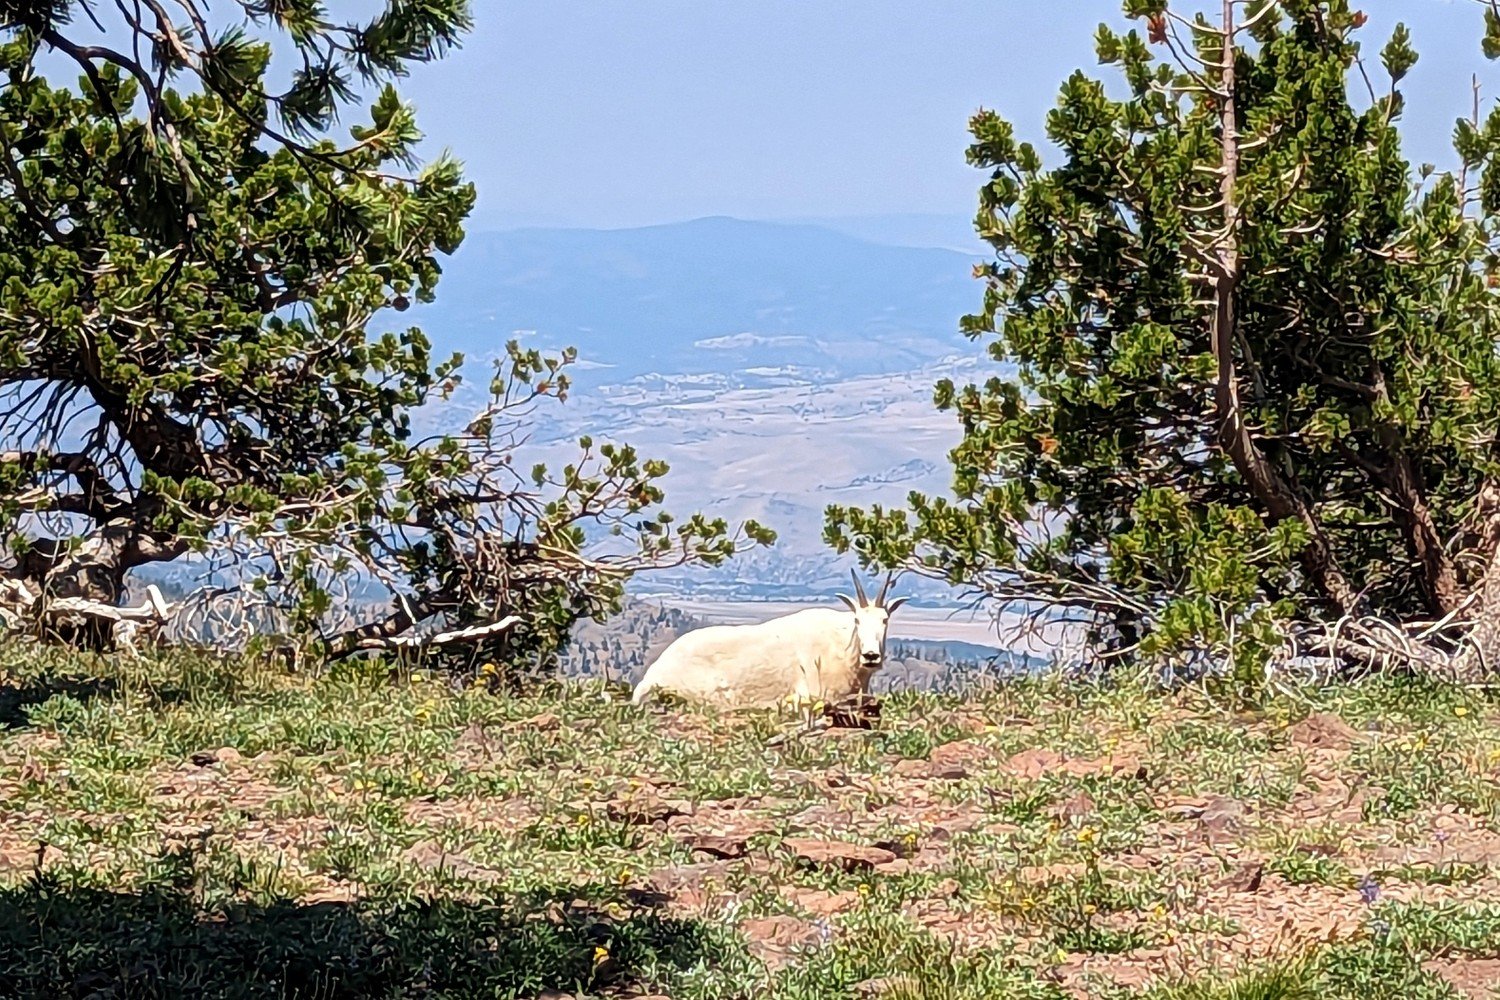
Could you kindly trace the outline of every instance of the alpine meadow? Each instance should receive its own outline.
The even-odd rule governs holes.
[[[1500,59],[1500,1],[1420,3],[1336,0],[1129,0],[1102,25],[1061,3],[1034,37],[1032,0],[906,8],[858,0],[843,15],[773,0],[704,7],[442,0],[0,0],[0,998],[507,998],[511,1000],[1338,1000],[1500,999],[1500,106],[1479,77]],[[936,215],[837,217],[838,196],[918,206],[931,133],[903,120],[950,97],[972,54],[1042,66],[1091,36],[1098,65],[1068,74],[1044,113],[1029,92],[973,86],[967,155],[982,257]],[[1421,163],[1415,81],[1433,58],[1474,67],[1443,163]],[[869,109],[830,102],[839,117],[879,113],[887,163],[810,121],[843,86],[869,89]],[[497,205],[545,211],[542,178],[590,225],[496,227]],[[706,176],[725,205],[779,205],[764,218],[680,218]],[[942,68],[914,61],[932,24],[974,44]],[[651,225],[594,228],[601,205],[623,202]],[[959,315],[950,278],[973,270],[972,314]],[[1447,26],[1462,12],[1462,46],[1428,45]],[[691,161],[679,177],[666,147],[684,134]],[[559,64],[559,91],[534,72],[538,54]]]

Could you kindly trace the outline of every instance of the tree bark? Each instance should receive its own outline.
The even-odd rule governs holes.
[[[1234,354],[1237,287],[1240,275],[1237,237],[1240,217],[1235,195],[1239,157],[1235,65],[1235,23],[1234,0],[1223,0],[1223,45],[1220,65],[1221,187],[1225,223],[1214,264],[1215,309],[1211,330],[1211,346],[1217,365],[1215,395],[1216,438],[1272,521],[1295,520],[1305,527],[1309,537],[1301,555],[1305,569],[1326,598],[1344,615],[1356,611],[1359,596],[1340,570],[1330,544],[1315,514],[1259,449],[1245,421],[1239,394],[1239,375]]]
[[[1467,646],[1459,656],[1455,671],[1458,680],[1472,682],[1483,681],[1495,677],[1500,669],[1500,554],[1491,560],[1477,590],[1478,596],[1474,625],[1469,633]]]
[[[38,538],[5,576],[23,585],[29,591],[38,596],[39,621],[48,639],[98,652],[113,647],[112,621],[106,615],[64,616],[52,623],[45,609],[54,601],[74,601],[105,606],[118,605],[125,592],[125,577],[131,568],[151,562],[168,561],[187,551],[186,541],[159,538],[141,531],[133,518],[117,518],[104,524],[81,539],[75,548],[67,539]]]
[[[1391,451],[1392,465],[1386,477],[1386,484],[1398,505],[1396,518],[1404,536],[1409,551],[1419,567],[1419,582],[1430,611],[1439,616],[1445,615],[1457,608],[1463,599],[1456,568],[1446,549],[1426,499],[1423,480],[1411,456],[1400,450]]]
[[[1464,648],[1456,659],[1455,673],[1459,679],[1472,682],[1490,680],[1500,676],[1500,543],[1500,511],[1497,507],[1497,500],[1500,496],[1500,483],[1490,480],[1481,488],[1478,505],[1481,517],[1476,529],[1478,550],[1487,554],[1488,561],[1483,574],[1474,588],[1475,605],[1471,615],[1473,622]]]

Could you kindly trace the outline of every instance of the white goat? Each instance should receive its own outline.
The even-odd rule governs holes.
[[[856,576],[853,580],[858,600],[839,594],[849,611],[821,608],[800,611],[757,624],[703,627],[676,638],[651,665],[635,689],[632,701],[640,705],[652,691],[660,690],[729,707],[770,706],[790,699],[835,700],[866,692],[871,678],[883,666],[888,617],[906,600],[902,597],[885,604],[890,577],[872,603]]]

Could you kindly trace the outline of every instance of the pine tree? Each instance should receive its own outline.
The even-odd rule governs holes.
[[[292,611],[291,626],[322,632],[333,655],[384,644],[438,615],[456,627],[513,619],[490,639],[486,655],[513,661],[551,655],[577,616],[609,612],[631,572],[660,564],[726,558],[745,538],[702,516],[677,524],[657,509],[664,466],[623,447],[585,442],[578,463],[525,476],[510,467],[526,414],[534,401],[566,395],[568,360],[511,348],[483,414],[455,433],[420,440],[412,426],[418,408],[456,390],[461,359],[438,360],[419,328],[374,337],[371,327],[435,295],[442,256],[457,250],[475,194],[450,155],[418,163],[416,115],[393,85],[413,63],[435,59],[458,43],[471,21],[466,0],[387,0],[369,22],[336,25],[314,0],[241,0],[213,10],[216,26],[232,11],[241,22],[216,31],[202,0],[146,0],[109,11],[81,0],[0,3],[0,441],[0,526],[14,554],[1,604],[14,619],[49,622],[48,607],[117,604],[131,569],[195,554],[234,590]],[[386,618],[338,632],[342,587],[373,580],[398,596]],[[584,557],[586,542],[601,530],[632,534],[640,544],[604,560]],[[272,52],[297,67],[284,87],[273,86]],[[106,639],[94,625],[63,636],[97,643]],[[54,80],[59,62],[78,71],[74,87]],[[356,117],[342,141],[333,132],[341,114]]]
[[[1478,592],[1495,557],[1500,393],[1494,216],[1500,209],[1500,174],[1492,169],[1500,118],[1458,124],[1459,174],[1412,169],[1400,149],[1401,81],[1418,57],[1401,25],[1380,52],[1381,72],[1367,65],[1357,35],[1367,18],[1343,0],[1219,0],[1213,15],[1183,16],[1160,0],[1128,0],[1125,13],[1144,23],[1145,34],[1098,28],[1097,56],[1124,76],[1120,98],[1080,71],[1067,79],[1046,129],[1062,160],[1053,168],[994,111],[974,116],[969,162],[992,172],[981,192],[977,228],[995,249],[981,311],[964,322],[971,337],[994,336],[988,353],[1017,372],[976,386],[938,385],[936,404],[957,413],[965,436],[953,453],[954,497],[911,496],[909,510],[829,508],[828,540],[874,564],[912,569],[1032,610],[1044,608],[1086,624],[1093,654],[1179,664],[1228,663],[1251,685],[1270,655],[1287,652],[1288,622],[1346,622],[1341,636],[1309,632],[1306,645],[1367,666],[1394,657],[1451,675],[1482,670],[1475,656],[1454,656],[1459,638],[1399,641],[1362,622],[1371,615],[1401,623],[1446,617],[1486,602]]]

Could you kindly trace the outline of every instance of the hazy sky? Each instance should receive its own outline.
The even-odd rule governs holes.
[[[1094,65],[1091,36],[1099,20],[1126,27],[1118,0],[709,0],[476,0],[477,29],[458,54],[416,73],[406,86],[432,143],[459,154],[481,191],[478,227],[524,223],[613,227],[719,214],[764,218],[912,213],[971,214],[980,174],[964,165],[965,121],[981,105],[1010,116],[1024,137],[1042,139],[1042,120],[1065,76],[1080,65],[1111,79],[1115,70]],[[1446,163],[1453,119],[1471,106],[1470,75],[1481,73],[1489,107],[1500,94],[1500,70],[1480,55],[1481,10],[1470,0],[1365,0],[1371,23],[1362,34],[1376,73],[1378,50],[1398,16],[1409,23],[1422,59],[1406,83],[1408,148],[1414,159]]]

